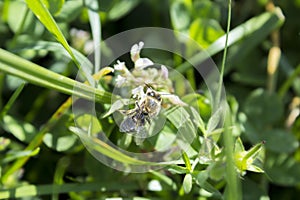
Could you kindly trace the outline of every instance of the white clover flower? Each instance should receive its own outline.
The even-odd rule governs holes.
[[[139,86],[135,88],[132,90],[133,99],[134,98],[140,98],[138,99],[143,98],[144,98],[146,94],[145,95],[143,86]]]
[[[118,60],[117,59],[117,64],[114,65],[114,69],[118,71],[121,71],[125,69],[126,68],[125,63],[126,62],[121,62]]]
[[[138,69],[143,69],[154,64],[150,59],[146,58],[140,58],[136,60],[135,63],[135,68]]]
[[[115,81],[116,81],[116,85],[117,87],[121,87],[126,81],[126,78],[122,77],[124,76],[118,75]]]
[[[134,62],[140,58],[140,52],[144,45],[145,44],[141,41],[142,42],[138,42],[140,43],[138,44],[133,45],[130,52],[131,54],[131,60]]]

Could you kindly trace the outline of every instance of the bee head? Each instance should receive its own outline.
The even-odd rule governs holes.
[[[161,95],[153,90],[149,88],[148,89],[146,93],[146,95],[156,99],[159,101],[161,101]]]

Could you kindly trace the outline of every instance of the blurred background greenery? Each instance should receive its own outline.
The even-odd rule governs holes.
[[[228,50],[224,81],[229,104],[231,108],[235,136],[240,136],[247,150],[258,142],[265,141],[265,159],[263,163],[264,173],[247,172],[241,179],[243,199],[297,199],[300,194],[300,151],[299,147],[300,129],[300,65],[299,61],[300,7],[300,0],[278,1],[256,0],[237,0],[232,2],[231,30],[235,29],[241,31],[231,35],[234,40]],[[69,117],[71,111],[66,112],[64,116],[44,134],[37,148],[31,150],[25,149],[53,114],[68,97],[68,95],[32,84],[25,84],[21,79],[0,72],[0,138],[1,186],[3,190],[29,185],[36,185],[38,193],[32,197],[26,197],[26,191],[33,191],[25,187],[19,198],[24,199],[102,199],[116,197],[132,198],[136,197],[153,198],[220,199],[220,196],[210,196],[198,186],[193,186],[192,192],[185,194],[186,189],[182,189],[183,175],[171,172],[136,174],[128,174],[111,169],[94,159],[86,150],[78,138],[67,129],[72,122]],[[100,0],[96,1],[90,0],[43,0],[70,45],[85,56],[91,51],[93,34],[91,28],[97,21],[92,21],[90,11],[98,13],[101,19],[100,27],[102,40],[126,30],[141,27],[161,27],[176,30],[187,34],[202,45],[209,52],[217,66],[221,66],[223,47],[217,46],[215,42],[226,33],[228,1],[214,0]],[[66,59],[58,48],[44,47],[42,41],[55,42],[56,39],[36,17],[28,7],[31,1],[11,0],[0,0],[0,47],[57,73],[75,79],[78,70],[70,59]],[[187,69],[183,73],[197,91],[203,89],[203,84],[195,75],[192,69]],[[56,194],[50,184],[64,184],[67,183],[79,183],[72,185],[64,185],[65,193]],[[224,194],[224,180],[219,181],[210,180],[215,189]],[[53,145],[50,141],[51,137],[64,141],[59,145]],[[22,164],[16,164],[20,158],[26,158]],[[5,105],[10,109],[5,111]],[[84,182],[90,184],[79,185]]]

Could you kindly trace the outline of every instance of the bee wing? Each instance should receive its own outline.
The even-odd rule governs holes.
[[[144,127],[146,126],[138,126],[136,132],[137,130],[136,137],[134,137],[134,140],[137,146],[138,146],[142,145],[144,141],[147,137],[148,136],[148,132],[146,128]]]
[[[137,137],[140,138],[147,138],[148,134],[148,132],[145,126],[139,126],[139,128],[138,126],[136,131],[137,133]]]
[[[133,117],[127,117],[121,122],[120,127],[120,132],[126,132],[124,133],[135,132],[136,130],[137,125],[136,122],[131,118]]]

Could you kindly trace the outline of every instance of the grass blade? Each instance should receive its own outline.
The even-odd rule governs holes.
[[[9,100],[2,110],[1,109],[0,116],[0,121],[1,121],[8,111],[12,106],[13,105],[15,101],[18,97],[23,89],[25,85],[25,83],[24,83],[20,85],[10,98]]]
[[[36,0],[34,1],[30,0],[26,0],[26,2],[28,6],[41,22],[48,30],[50,32],[54,35],[56,39],[60,42],[70,55],[78,68],[84,76],[89,81],[90,85],[93,85],[93,80],[91,76],[92,75],[87,72],[83,70],[85,69],[81,67],[78,61],[72,51],[72,50],[64,36],[59,27],[48,10],[44,4],[41,0]]]
[[[61,92],[66,94],[73,95],[83,98],[91,100],[95,97],[95,102],[106,103],[111,103],[111,94],[107,92],[96,89],[92,87],[79,82],[51,71],[33,63],[13,54],[2,49],[0,49],[0,71],[16,76],[36,85],[41,86]],[[78,89],[73,90],[75,86]]]
[[[95,68],[93,73],[95,73],[100,70],[101,56],[101,26],[100,15],[96,12],[90,9],[88,11],[89,19],[93,37],[94,51]]]

